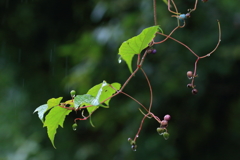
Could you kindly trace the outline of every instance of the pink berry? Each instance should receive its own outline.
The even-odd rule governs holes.
[[[168,125],[168,121],[166,120],[162,120],[161,122],[161,126],[164,127]]]
[[[197,89],[193,89],[192,92],[193,95],[195,95],[199,92],[198,91]]]
[[[168,114],[164,116],[164,120],[169,121],[171,118],[172,117]]]
[[[187,77],[190,79],[192,79],[193,75],[192,71],[188,71],[187,73]]]

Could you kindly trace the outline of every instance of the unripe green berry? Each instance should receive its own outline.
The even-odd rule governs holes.
[[[165,129],[160,127],[158,127],[157,130],[158,134],[161,135],[165,132]]]
[[[163,136],[165,140],[169,139],[169,133],[165,132],[164,131]]]
[[[71,97],[75,97],[76,91],[74,90],[73,89],[70,93]]]
[[[78,125],[76,124],[78,123],[74,123],[72,126],[73,130],[76,131]]]

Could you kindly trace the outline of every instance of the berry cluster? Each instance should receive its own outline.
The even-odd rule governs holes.
[[[171,116],[167,114],[167,115],[164,116],[164,120],[161,121],[160,125],[161,126],[157,128],[157,130],[158,134],[163,136],[166,141],[169,137],[169,133],[167,131],[166,127],[168,126],[168,122],[171,118]]]
[[[135,141],[130,138],[128,138],[129,143],[130,142],[132,150],[135,151],[136,151],[137,146]]]
[[[192,71],[188,71],[187,74],[188,79],[192,80],[192,83],[188,84],[187,85],[188,88],[192,88],[192,94],[195,95],[199,92],[198,91],[195,87],[195,85],[193,85],[194,79],[195,77],[196,79],[197,75],[194,75]]]

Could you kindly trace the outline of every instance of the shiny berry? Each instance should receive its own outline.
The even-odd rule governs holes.
[[[77,125],[78,127],[77,123],[74,123],[72,126],[73,130],[76,131],[77,129]]]
[[[73,89],[70,93],[71,96],[74,97],[75,97],[76,91],[74,90]]]
[[[168,114],[164,116],[164,120],[169,121],[171,118],[172,117]]]
[[[152,49],[152,53],[151,51],[152,54],[156,54],[157,50],[156,49]]]
[[[194,88],[192,91],[192,94],[195,95],[198,93],[198,90]]]
[[[189,88],[193,88],[192,84],[187,84],[188,89]]]
[[[192,71],[188,71],[187,73],[187,77],[190,79],[192,79],[193,75]]]

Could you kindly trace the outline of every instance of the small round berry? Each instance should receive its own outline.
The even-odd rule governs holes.
[[[164,116],[164,120],[169,121],[171,118],[172,117],[168,114]]]
[[[70,93],[71,96],[74,97],[75,97],[76,91],[74,90],[73,89]]]
[[[187,73],[187,77],[190,79],[192,79],[193,75],[192,71],[188,71]]]
[[[192,84],[187,84],[188,89],[189,88],[193,88]]]
[[[192,91],[192,94],[195,95],[198,93],[198,90],[194,88]]]
[[[78,127],[77,123],[74,123],[72,126],[73,130],[76,131],[77,129],[77,125]]]
[[[168,125],[168,121],[166,120],[162,120],[161,122],[161,126],[164,127]]]
[[[164,131],[163,136],[165,140],[169,139],[169,133],[165,132]]]
[[[152,49],[152,53],[151,51],[152,54],[156,54],[157,50],[156,49]]]
[[[165,132],[165,129],[161,127],[158,127],[157,130],[158,134],[161,135]]]

